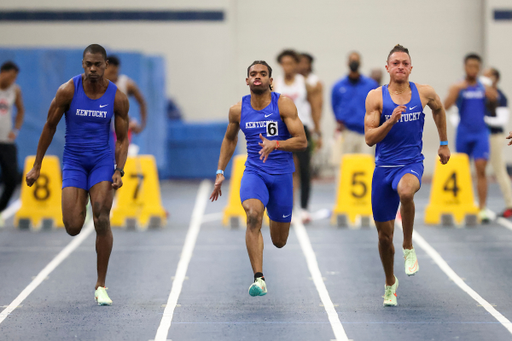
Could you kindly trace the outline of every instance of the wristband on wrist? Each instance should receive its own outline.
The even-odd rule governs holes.
[[[13,130],[12,128],[12,131],[17,137],[19,133],[19,129],[14,128]]]
[[[216,175],[220,174],[224,175],[224,171],[219,169],[219,170],[216,171]]]
[[[118,168],[116,168],[115,171],[119,171],[121,176],[122,177],[123,177],[125,173],[122,169]]]
[[[448,145],[448,141],[440,141],[440,145],[443,146],[447,146]]]
[[[275,150],[278,150],[279,148],[279,142],[280,141],[276,140],[276,145]]]

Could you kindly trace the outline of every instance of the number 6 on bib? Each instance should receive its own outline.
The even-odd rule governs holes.
[[[267,136],[277,136],[278,134],[278,126],[277,122],[273,121],[268,121],[266,127]]]

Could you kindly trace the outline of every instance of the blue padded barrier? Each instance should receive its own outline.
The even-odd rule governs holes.
[[[49,106],[59,86],[83,71],[81,64],[83,50],[76,49],[0,48],[0,64],[8,60],[14,61],[21,68],[17,81],[22,90],[25,109],[25,121],[17,139],[19,164],[21,172],[25,157],[36,153],[37,144],[43,127],[46,121]],[[167,131],[165,127],[166,113],[165,64],[163,58],[155,56],[146,56],[139,53],[117,52],[107,49],[107,53],[115,53],[121,59],[122,67],[121,71],[137,82],[148,103],[148,125],[140,136],[135,136],[134,141],[141,146],[140,152],[155,155],[159,171],[165,170],[167,162],[165,150],[166,146],[166,135]],[[61,160],[65,141],[65,125],[63,117],[46,155],[57,155]],[[131,98],[130,103],[131,107],[130,114],[140,120],[139,110],[135,101]]]
[[[163,176],[174,178],[215,178],[221,146],[227,126],[227,122],[189,123],[174,120],[168,122],[168,142],[167,146],[168,164],[167,172]],[[225,170],[225,176],[230,178],[231,172],[231,160]]]

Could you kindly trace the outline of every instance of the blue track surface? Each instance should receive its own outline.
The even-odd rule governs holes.
[[[162,187],[163,204],[171,215],[166,228],[141,232],[120,229],[114,231],[114,246],[107,279],[109,294],[115,303],[110,307],[98,307],[93,300],[96,258],[93,233],[67,258],[0,325],[0,340],[153,340],[161,321],[188,230],[199,182],[163,182]],[[226,229],[214,215],[223,209],[227,198],[223,196],[218,203],[208,203],[205,214],[211,220],[202,224],[169,330],[168,340],[333,340],[334,335],[295,232],[291,231],[287,246],[280,250],[272,246],[268,228],[263,229],[265,243],[264,268],[268,291],[265,297],[250,297],[247,291],[252,281],[252,273],[246,251],[244,229]],[[352,340],[511,340],[512,334],[445,274],[421,248],[416,247],[420,268],[417,276],[407,277],[404,272],[401,245],[401,229],[395,229],[395,271],[400,283],[398,290],[398,308],[382,308],[384,277],[377,249],[377,235],[374,228],[340,229],[330,226],[328,219],[319,219],[308,226],[307,230],[325,285],[347,335]],[[416,197],[417,216],[415,228],[465,282],[508,319],[512,320],[512,269],[508,266],[512,257],[512,231],[496,223],[470,228],[445,228],[422,225],[430,187],[425,184]],[[11,218],[0,232],[0,306],[8,306],[32,280],[72,239],[63,230],[34,232],[14,230]],[[332,207],[334,198],[333,183],[314,183],[311,211]],[[489,207],[495,211],[503,210],[500,190],[493,184],[490,188]]]

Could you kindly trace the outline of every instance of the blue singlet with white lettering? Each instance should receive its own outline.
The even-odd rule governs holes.
[[[66,124],[65,147],[65,151],[78,154],[101,153],[108,151],[111,154],[109,143],[110,122],[114,113],[114,102],[117,89],[116,85],[109,81],[109,84],[103,96],[97,99],[90,99],[84,92],[82,81],[82,75],[77,75],[73,79],[75,89],[73,98],[69,108],[65,113]]]
[[[459,111],[460,119],[460,123],[458,129],[463,129],[464,132],[469,132],[473,133],[486,131],[488,128],[484,120],[484,118],[486,111],[486,102],[485,89],[484,85],[479,82],[476,85],[470,86],[460,92],[456,103]]]
[[[422,141],[424,122],[423,106],[416,85],[410,81],[411,95],[411,99],[406,105],[406,112],[401,114],[401,118],[391,129],[383,140],[377,144],[376,151],[376,166],[401,166],[417,162],[422,162],[424,158],[422,151]],[[384,85],[382,89],[383,107],[380,122],[381,125],[390,118],[394,110],[398,105],[394,103],[389,93],[388,86]]]
[[[293,156],[291,152],[279,150],[275,150],[270,153],[265,163],[260,158],[259,152],[262,147],[258,145],[261,141],[259,135],[260,133],[269,140],[288,140],[291,136],[285,124],[281,119],[278,104],[280,93],[271,92],[272,99],[270,104],[262,110],[259,111],[252,108],[251,101],[251,95],[244,96],[242,100],[240,127],[245,135],[247,143],[247,151],[248,155],[246,163],[246,168],[260,170],[269,174],[282,174],[293,173],[295,169],[293,161]]]

